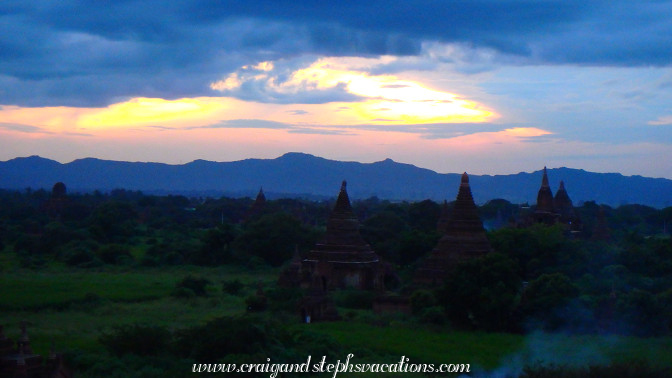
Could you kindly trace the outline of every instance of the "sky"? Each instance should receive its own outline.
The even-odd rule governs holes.
[[[381,0],[324,2],[295,0],[243,1],[208,0],[142,1],[4,0],[0,4],[0,161],[34,154],[65,163],[82,157],[181,164],[195,160],[232,161],[253,158],[274,158],[288,152],[303,152],[334,160],[372,162],[388,158],[443,173],[506,174],[561,167],[672,179],[672,1],[498,0],[451,1],[429,0]]]

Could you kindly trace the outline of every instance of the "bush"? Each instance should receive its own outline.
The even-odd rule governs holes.
[[[134,324],[114,327],[111,332],[103,334],[98,341],[112,354],[119,357],[128,354],[134,354],[140,356],[156,356],[164,353],[169,350],[172,337],[171,333],[165,327]]]
[[[421,322],[427,324],[442,325],[446,324],[447,320],[444,310],[441,306],[432,306],[434,307],[429,307],[422,309],[419,313],[419,318]]]
[[[205,278],[201,278],[188,275],[176,284],[176,289],[174,293],[182,289],[186,289],[191,291],[195,296],[207,296],[206,288],[211,282]]]
[[[434,295],[431,291],[422,289],[414,291],[410,298],[412,313],[416,315],[421,313],[425,309],[432,307],[436,305],[436,299]]]
[[[267,307],[267,300],[265,296],[259,295],[253,295],[246,298],[246,306],[248,312],[258,312],[265,311]]]
[[[101,247],[98,251],[98,256],[104,263],[109,264],[122,264],[130,262],[134,259],[133,258],[127,246],[116,244],[109,244]]]
[[[343,307],[351,309],[371,309],[373,305],[373,301],[375,296],[375,293],[371,291],[357,290],[343,290],[334,292],[334,300],[337,306]]]
[[[244,287],[243,283],[239,280],[235,279],[236,280],[228,280],[223,282],[222,288],[223,292],[224,292],[231,295],[238,295],[243,288]]]
[[[215,319],[201,326],[192,327],[177,333],[176,348],[175,352],[179,356],[191,358],[197,361],[217,361],[230,354],[246,354],[263,353],[267,351],[273,337],[279,330],[275,327],[266,326],[266,322],[255,316],[248,316],[244,317],[227,317]]]

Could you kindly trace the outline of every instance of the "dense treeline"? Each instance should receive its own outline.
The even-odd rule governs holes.
[[[532,210],[503,200],[493,200],[479,208],[495,253],[459,266],[440,289],[415,291],[411,297],[415,315],[424,322],[451,324],[458,327],[502,331],[524,331],[534,328],[583,332],[619,332],[640,335],[669,334],[672,327],[672,242],[666,229],[672,221],[672,208],[658,209],[637,205],[629,205],[613,208],[588,202],[576,208],[583,225],[580,233],[570,232],[560,225],[521,227],[515,225]],[[251,267],[262,265],[281,266],[295,254],[308,251],[323,233],[333,203],[291,199],[267,201],[263,207],[253,207],[253,199],[211,198],[187,198],[183,196],[156,196],[123,190],[101,193],[59,195],[45,191],[0,191],[0,251],[25,268],[38,269],[46,264],[57,263],[84,269],[105,265],[122,265],[144,267],[189,264],[206,266],[232,264]],[[415,266],[436,244],[441,235],[436,229],[443,211],[450,211],[450,204],[443,205],[430,201],[394,203],[372,198],[352,203],[354,210],[362,222],[362,235],[384,259],[395,264],[407,283],[397,290],[409,290],[410,277]]]

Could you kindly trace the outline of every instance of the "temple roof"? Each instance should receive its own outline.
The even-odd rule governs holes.
[[[416,281],[429,283],[434,282],[441,282],[450,269],[462,260],[483,255],[491,251],[491,247],[481,220],[471,192],[468,175],[466,171],[462,176],[457,197],[453,207],[452,215],[446,226],[445,233],[416,274]]]
[[[263,186],[259,191],[254,201],[243,218],[247,221],[254,219],[256,219],[262,215],[263,215],[266,209],[266,198],[263,191]]]
[[[266,202],[266,198],[263,191],[263,187],[261,187],[255,200],[255,204],[263,204]]]
[[[538,191],[536,213],[554,213],[554,201],[553,194],[550,188],[547,173],[547,169],[545,166],[544,168],[541,187]]]
[[[365,242],[360,233],[360,223],[353,211],[351,205],[347,192],[347,182],[343,181],[341,187],[335,206],[327,222],[326,232],[322,240],[315,245],[314,249],[309,252],[307,259],[312,260],[325,260],[335,262],[367,262],[378,261],[378,256],[374,253],[369,244]]]
[[[563,180],[561,182],[558,190],[556,193],[554,200],[554,206],[556,211],[563,217],[569,217],[573,216],[574,209],[573,208],[573,204],[565,188]]]
[[[451,222],[453,228],[458,223],[468,222],[470,228],[473,228],[481,230],[483,229],[482,223],[478,214],[478,210],[476,206],[470,189],[468,174],[465,172],[462,176],[458,194],[453,209]]]

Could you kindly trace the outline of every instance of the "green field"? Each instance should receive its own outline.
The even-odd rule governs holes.
[[[19,335],[19,322],[27,320],[33,349],[46,354],[52,340],[58,349],[69,349],[100,350],[97,340],[102,332],[115,325],[139,323],[165,326],[172,329],[197,325],[216,317],[243,313],[245,309],[244,299],[246,295],[254,293],[259,283],[269,286],[275,279],[277,273],[271,270],[261,271],[253,274],[230,268],[175,267],[177,268],[123,270],[113,268],[100,271],[53,269],[37,272],[28,270],[4,271],[0,277],[0,324],[5,325],[5,334],[14,339]],[[211,281],[208,297],[178,298],[171,296],[176,284],[187,275],[202,277]],[[223,295],[221,288],[222,281],[238,279],[245,285],[242,296]]]
[[[116,325],[131,324],[160,325],[172,330],[199,325],[218,317],[245,313],[245,298],[255,293],[260,285],[267,289],[273,288],[278,272],[276,268],[250,272],[238,267],[207,268],[185,266],[170,268],[105,268],[98,271],[58,268],[48,268],[39,272],[19,269],[2,272],[0,276],[0,324],[5,325],[5,334],[15,340],[19,335],[19,323],[24,320],[29,322],[29,333],[34,351],[46,355],[52,343],[58,350],[77,351],[90,354],[107,353],[98,342],[99,335]],[[529,364],[537,362],[577,365],[592,364],[608,364],[615,361],[642,360],[658,366],[672,366],[672,339],[588,335],[576,336],[540,334],[522,335],[456,331],[446,327],[424,325],[406,316],[386,323],[370,322],[377,317],[369,311],[353,311],[341,309],[342,314],[351,312],[350,321],[309,324],[287,323],[289,329],[306,329],[329,336],[339,343],[345,353],[353,353],[358,361],[395,363],[404,355],[413,363],[469,363],[473,368],[493,369],[508,364]],[[177,298],[171,295],[177,282],[188,275],[203,277],[211,282],[206,297]],[[236,296],[223,293],[222,282],[235,279],[245,284],[242,293]],[[328,360],[346,359],[344,356],[327,356]]]

